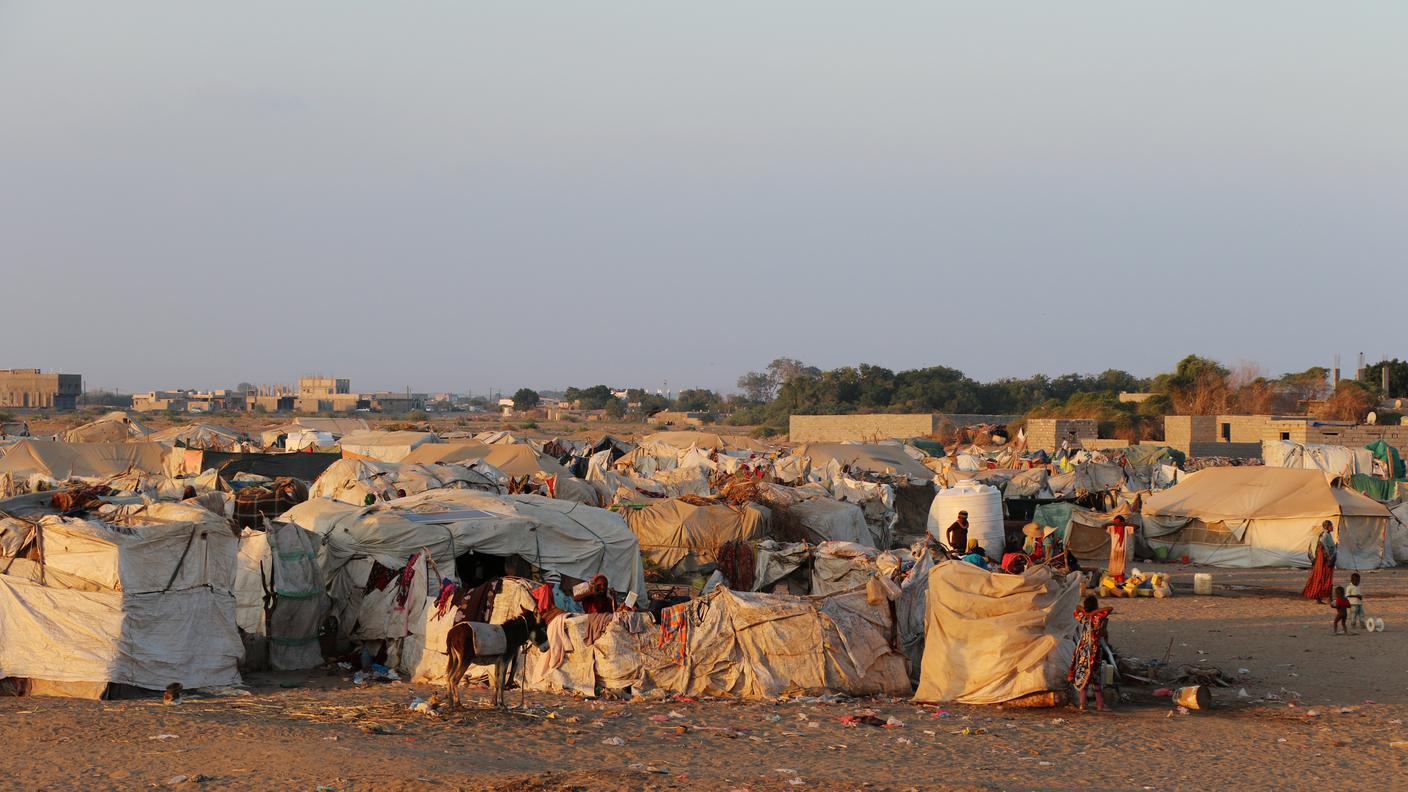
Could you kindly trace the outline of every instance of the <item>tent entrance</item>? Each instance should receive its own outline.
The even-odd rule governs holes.
[[[472,588],[490,580],[505,577],[528,577],[533,567],[518,555],[501,556],[470,551],[455,557],[455,574],[459,578],[462,589]]]

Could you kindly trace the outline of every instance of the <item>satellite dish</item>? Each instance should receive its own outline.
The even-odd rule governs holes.
[[[1377,418],[1376,412],[1370,411],[1366,417],[1366,423],[1370,425],[1376,424]]]

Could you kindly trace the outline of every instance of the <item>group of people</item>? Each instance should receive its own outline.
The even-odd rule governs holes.
[[[1349,627],[1375,629],[1374,622],[1365,616],[1363,594],[1360,587],[1362,579],[1358,572],[1351,573],[1349,587],[1334,585],[1334,572],[1337,561],[1337,545],[1334,538],[1332,521],[1326,520],[1321,525],[1320,532],[1308,551],[1308,556],[1312,562],[1312,568],[1302,592],[1306,598],[1313,599],[1319,604],[1326,604],[1327,599],[1336,613],[1331,627],[1334,634],[1349,634]]]

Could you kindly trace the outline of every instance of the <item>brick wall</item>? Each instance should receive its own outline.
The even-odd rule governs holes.
[[[1092,419],[1065,419],[1033,418],[1026,421],[1025,427],[1027,444],[1029,448],[1053,452],[1059,448],[1062,440],[1067,439],[1073,431],[1078,442],[1082,442],[1087,439],[1093,440],[1098,438],[1098,422]]]
[[[794,443],[859,441],[895,438],[902,439],[931,436],[936,433],[940,417],[933,414],[870,414],[866,415],[794,415],[789,417],[789,440]]]

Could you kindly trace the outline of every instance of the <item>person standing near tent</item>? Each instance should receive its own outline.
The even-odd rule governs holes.
[[[1325,599],[1330,596],[1333,589],[1333,579],[1337,553],[1337,547],[1332,533],[1333,525],[1330,520],[1325,520],[1322,524],[1320,533],[1307,554],[1312,560],[1312,568],[1302,593],[1304,597],[1315,600],[1318,604],[1324,604]]]
[[[1126,567],[1133,550],[1132,538],[1134,526],[1126,523],[1123,515],[1117,515],[1112,522],[1104,526],[1110,537],[1111,543],[1110,558],[1107,571],[1116,581],[1123,582]]]
[[[1097,709],[1103,711],[1107,709],[1103,694],[1102,670],[1105,660],[1108,618],[1113,611],[1109,608],[1099,608],[1098,599],[1092,595],[1086,597],[1082,606],[1074,612],[1077,623],[1077,643],[1068,677],[1076,691],[1078,709],[1085,710],[1087,690],[1093,688]]]
[[[969,527],[967,510],[958,512],[956,520],[947,528],[946,536],[950,550],[958,554],[967,553]]]

